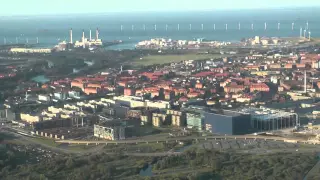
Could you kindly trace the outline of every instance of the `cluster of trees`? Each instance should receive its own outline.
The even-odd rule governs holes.
[[[255,155],[242,153],[220,152],[213,150],[196,149],[191,149],[180,155],[154,158],[135,157],[129,157],[119,154],[111,156],[105,153],[82,156],[58,156],[48,159],[43,159],[39,162],[34,162],[26,161],[29,157],[37,155],[27,152],[14,151],[15,150],[9,146],[0,145],[0,180],[23,179],[32,180],[37,179],[41,180],[54,179],[80,180],[113,179],[118,179],[134,177],[130,179],[146,179],[139,175],[140,170],[148,166],[147,162],[151,162],[155,174],[166,171],[161,175],[145,178],[148,179],[159,179],[190,180],[213,179],[254,180],[301,180],[306,174],[315,164],[318,160],[316,154],[310,153],[281,153],[275,154]],[[312,178],[318,177],[316,173]]]
[[[2,168],[2,171],[0,173],[0,179],[4,180],[21,179],[33,180],[38,179],[42,180],[55,179],[81,180],[85,180],[108,179],[117,179],[120,177],[126,177],[139,174],[139,172],[142,167],[135,166],[131,167],[121,167],[118,162],[121,161],[133,161],[128,159],[128,157],[120,155],[110,156],[103,153],[98,155],[83,156],[79,157],[72,156],[66,157],[62,156],[58,156],[52,159],[47,159],[35,164],[21,164],[13,168]]]
[[[165,157],[157,161],[153,166],[153,170],[162,170],[176,168],[189,169],[185,171],[190,173],[183,176],[179,175],[169,176],[173,179],[184,179],[188,176],[191,176],[187,179],[198,179],[203,176],[212,178],[213,179],[220,179],[221,177],[224,179],[238,179],[245,180],[243,179],[253,180],[257,179],[266,180],[301,180],[317,161],[316,154],[286,153],[272,154],[264,155],[260,155],[229,153],[223,153],[212,150],[199,150],[193,149],[179,156],[175,156]],[[203,171],[205,168],[207,171]]]

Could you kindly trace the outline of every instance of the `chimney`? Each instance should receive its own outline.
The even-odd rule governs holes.
[[[92,32],[90,28],[90,42],[92,39]]]
[[[307,82],[306,71],[304,71],[304,92],[307,93]]]
[[[99,38],[99,29],[97,27],[96,32],[96,40],[100,39]]]
[[[84,29],[83,31],[82,38],[83,47],[85,50],[85,40]]]
[[[73,44],[73,32],[71,27],[70,32],[70,43]]]

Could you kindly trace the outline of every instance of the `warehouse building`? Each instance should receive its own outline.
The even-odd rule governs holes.
[[[36,49],[28,48],[11,48],[10,51],[12,53],[51,53],[52,51],[51,49],[47,48],[34,48]]]
[[[248,113],[251,115],[251,119],[250,123],[253,128],[257,131],[270,131],[283,129],[295,127],[300,125],[300,122],[297,114],[296,113],[286,112],[281,110],[265,108],[254,108],[253,107],[249,108],[241,109],[240,112],[244,113]]]
[[[209,132],[215,134],[220,134],[237,135],[246,134],[252,131],[252,128],[250,123],[251,117],[250,119],[250,114],[246,113],[241,113],[232,111],[224,110],[216,110],[210,109],[200,106],[191,106],[184,109],[186,111],[187,127],[192,128],[199,131]]]

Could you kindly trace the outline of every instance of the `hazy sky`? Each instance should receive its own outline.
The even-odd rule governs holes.
[[[15,15],[26,15],[49,14],[87,13],[96,13],[119,12],[142,11],[153,11],[198,10],[230,9],[241,9],[264,8],[291,7],[309,7],[320,6],[320,0],[50,0],[6,0],[6,3],[1,3],[0,10],[0,15],[8,16]]]

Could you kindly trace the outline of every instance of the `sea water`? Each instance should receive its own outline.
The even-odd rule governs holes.
[[[6,43],[15,43],[17,36],[19,43],[25,43],[27,38],[30,44],[36,43],[36,38],[39,37],[39,47],[52,47],[60,41],[64,40],[69,41],[69,29],[73,27],[73,40],[81,40],[82,30],[85,30],[86,37],[89,38],[89,29],[92,29],[92,37],[95,38],[95,29],[99,28],[99,37],[104,41],[122,40],[125,43],[109,47],[109,49],[132,49],[137,42],[159,37],[185,40],[191,40],[199,38],[222,41],[239,41],[243,38],[249,38],[255,36],[280,37],[299,37],[300,33],[300,27],[306,30],[308,21],[309,26],[306,35],[311,31],[311,37],[320,37],[320,9],[314,8],[303,8],[301,9],[283,9],[261,10],[205,11],[183,12],[162,12],[126,13],[113,13],[78,15],[15,16],[11,17],[0,17],[0,44],[5,43],[2,39],[6,38]],[[227,31],[224,24],[228,24],[228,29]],[[254,30],[250,29],[253,22]],[[239,21],[242,25],[239,31]],[[294,21],[294,28],[292,31],[292,24]],[[265,31],[265,23],[267,23],[267,28]],[[278,23],[280,23],[280,28],[278,31]],[[190,24],[192,24],[192,28],[190,31]],[[132,25],[135,27],[132,31]],[[214,23],[216,27],[214,31]],[[156,24],[157,28],[153,28]],[[146,29],[144,31],[144,24]],[[123,26],[122,32],[121,25]]]

